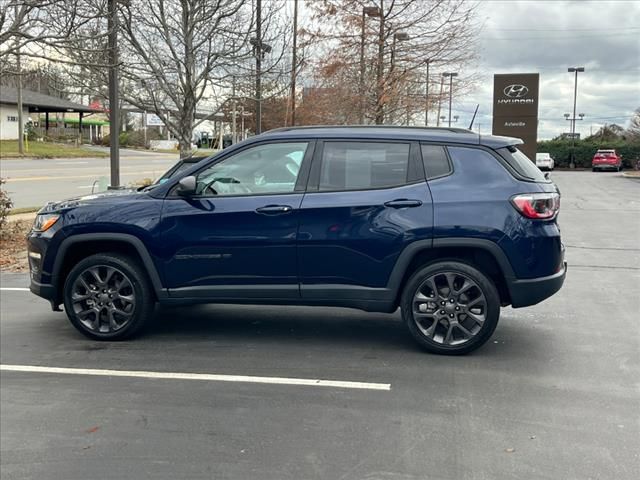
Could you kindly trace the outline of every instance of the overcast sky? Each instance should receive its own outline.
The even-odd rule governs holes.
[[[476,69],[483,77],[476,92],[453,105],[460,117],[460,126],[468,126],[476,104],[480,103],[479,118],[482,132],[490,133],[493,73],[540,73],[539,138],[547,139],[569,130],[569,122],[564,120],[563,113],[572,113],[574,76],[566,71],[568,66],[584,66],[587,72],[579,74],[577,112],[586,114],[584,120],[577,123],[577,129],[584,137],[605,123],[615,123],[626,125],[633,111],[640,106],[640,1],[554,1],[550,0],[520,1],[512,0],[490,1],[479,2],[479,20],[484,24],[479,45],[479,59]]]

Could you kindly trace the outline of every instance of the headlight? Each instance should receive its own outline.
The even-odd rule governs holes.
[[[36,216],[33,227],[33,231],[42,232],[46,231],[54,225],[61,216],[58,214],[41,214]]]

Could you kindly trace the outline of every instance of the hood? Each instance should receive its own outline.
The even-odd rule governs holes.
[[[139,192],[133,189],[119,189],[82,196],[75,197],[59,201],[49,202],[39,210],[38,214],[47,213],[60,212],[86,205],[114,203],[126,202],[142,196],[146,196],[146,192]]]

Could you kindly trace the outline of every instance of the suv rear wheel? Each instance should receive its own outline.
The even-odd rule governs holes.
[[[423,348],[432,353],[455,355],[465,354],[474,350],[483,345],[492,335],[497,325],[500,312],[500,299],[494,283],[485,275],[471,265],[455,261],[441,261],[424,267],[413,274],[407,283],[403,292],[401,305],[403,318],[411,334]]]
[[[83,259],[72,269],[67,277],[64,288],[64,305],[68,318],[75,328],[88,337],[97,340],[120,340],[130,337],[140,330],[149,316],[153,313],[154,301],[150,284],[145,273],[134,260],[119,254],[96,254]]]

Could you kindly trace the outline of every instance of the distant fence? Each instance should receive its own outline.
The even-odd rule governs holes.
[[[31,129],[36,138],[45,138],[59,140],[66,140],[73,141],[79,138],[79,130],[77,126],[73,127],[64,127],[50,126],[48,130],[41,126],[37,127],[31,127]],[[102,130],[99,126],[83,125],[82,130],[82,142],[92,142],[99,141],[102,137]]]

